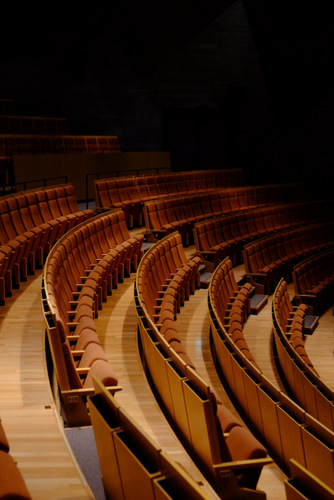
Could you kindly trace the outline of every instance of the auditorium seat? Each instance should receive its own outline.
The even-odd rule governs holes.
[[[27,488],[21,473],[15,462],[13,458],[10,454],[0,450],[0,499],[31,500],[31,496]]]

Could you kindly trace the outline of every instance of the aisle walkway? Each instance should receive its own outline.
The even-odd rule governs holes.
[[[196,292],[185,305],[178,317],[177,322],[178,331],[182,334],[182,342],[185,346],[186,351],[195,365],[197,370],[204,379],[209,382],[211,388],[232,412],[236,412],[221,383],[214,367],[209,342],[209,321],[207,305],[207,290],[202,289]],[[285,496],[284,481],[286,477],[278,467],[274,463],[263,468],[257,488],[267,492],[267,500],[282,500]],[[270,354],[268,351],[267,355],[269,358]]]
[[[134,274],[130,278],[126,278],[103,306],[96,321],[98,336],[110,362],[117,374],[122,390],[115,395],[116,399],[127,412],[136,420],[137,424],[176,461],[180,463],[183,467],[195,480],[204,484],[206,493],[213,499],[217,497],[202,475],[195,466],[171,429],[156,401],[148,384],[142,365],[139,354],[137,338],[137,319],[134,301]]]
[[[41,304],[41,272],[37,272],[35,277],[29,277],[27,282],[22,284],[20,290],[13,293],[13,298],[6,298],[6,305],[0,307],[0,417],[11,447],[11,451],[25,480],[33,500],[78,500],[93,499],[93,496],[67,445],[56,411],[47,376],[45,360],[45,330]]]

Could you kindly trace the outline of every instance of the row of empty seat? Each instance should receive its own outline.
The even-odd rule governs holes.
[[[312,310],[313,314],[320,315],[324,313],[329,307],[333,305],[334,299],[334,250],[332,249],[327,251],[323,252],[304,261],[294,267],[292,275],[296,302],[307,304]]]
[[[162,199],[145,203],[144,208],[144,213],[146,230],[150,238],[155,240],[162,236],[172,231],[177,230],[181,233],[185,245],[193,241],[193,229],[195,224],[206,219],[219,216],[246,211],[259,207],[264,207],[274,203],[278,192],[284,192],[281,197],[282,200],[290,201],[297,186],[288,185],[276,186],[271,185],[266,187],[260,186],[229,188],[208,193],[166,199]]]
[[[231,260],[227,257],[221,264],[212,278],[210,285],[211,301],[211,305],[214,310],[215,316],[218,318],[228,334],[231,341],[231,345],[238,350],[242,356],[245,356],[260,372],[261,370],[253,357],[243,333],[243,326],[250,313],[250,299],[255,289],[248,283],[239,286],[235,279]]]
[[[26,280],[28,273],[33,274],[36,267],[42,267],[45,257],[58,239],[67,231],[79,223],[93,216],[94,212],[90,209],[79,210],[74,189],[72,183],[64,185],[52,186],[11,194],[0,199],[0,299],[3,304],[6,295],[11,295],[13,287],[18,289],[21,280]]]
[[[265,493],[255,489],[263,466],[271,461],[265,449],[255,438],[213,393],[209,386],[198,374],[195,367],[181,347],[180,338],[175,335],[176,331],[173,327],[173,320],[175,313],[174,301],[166,317],[155,317],[155,304],[164,299],[164,296],[177,273],[171,276],[170,271],[159,282],[159,267],[153,255],[160,255],[160,267],[169,269],[161,263],[168,253],[173,260],[172,251],[164,244],[174,238],[174,234],[167,236],[153,246],[144,256],[138,268],[135,286],[135,295],[142,348],[146,366],[164,411],[173,422],[173,426],[189,453],[218,494],[223,498],[234,498],[247,494],[247,498],[265,498]],[[153,282],[153,277],[147,272],[146,267],[153,270],[156,275],[155,279],[159,284],[152,298],[150,295],[148,283]]]
[[[239,264],[242,260],[242,252],[245,245],[259,238],[317,220],[321,221],[327,213],[333,210],[333,200],[324,201],[307,201],[296,203],[289,203],[269,206],[264,208],[244,211],[240,213],[218,217],[196,223],[193,230],[196,252],[215,267],[227,256],[233,261],[233,265]]]
[[[63,236],[53,248],[47,259],[43,276],[43,307],[52,359],[57,378],[67,426],[86,425],[90,422],[86,404],[86,396],[93,391],[93,375],[97,376],[114,393],[117,389],[117,377],[107,359],[96,333],[95,319],[102,304],[118,282],[135,269],[141,256],[142,236],[130,237],[125,223],[124,214],[121,210],[115,210],[84,222]]]
[[[209,286],[209,309],[213,354],[225,387],[229,392],[243,415],[263,438],[270,454],[288,475],[292,473],[291,466],[291,459],[295,460],[313,476],[330,488],[334,487],[334,434],[330,427],[326,426],[313,416],[303,407],[298,405],[283,392],[276,387],[249,359],[236,349],[229,334],[212,305],[212,294],[216,291]],[[219,265],[213,276],[219,272]]]
[[[260,239],[245,246],[243,252],[243,257],[247,280],[263,288],[264,292],[268,294],[273,293],[279,281],[283,276],[287,283],[291,281],[293,267],[299,262],[321,250],[324,250],[333,246],[334,240],[333,222],[329,220],[324,222],[306,224],[296,229],[289,230]]]
[[[318,420],[329,429],[334,430],[334,394],[321,380],[312,362],[307,354],[305,347],[305,340],[303,326],[303,322],[307,309],[306,304],[300,304],[293,308],[287,292],[286,282],[282,279],[276,288],[273,300],[272,309],[274,326],[275,342],[279,363],[288,389],[298,403],[311,415]],[[284,323],[290,318],[288,330]],[[289,315],[286,310],[290,311]]]
[[[95,201],[97,209],[108,209],[114,207],[121,207],[125,212],[127,216],[127,220],[132,223],[141,225],[143,216],[142,212],[143,204],[146,202],[164,197],[180,196],[206,192],[233,186],[238,186],[243,185],[243,173],[241,169],[224,169],[218,170],[195,171],[172,173],[105,179],[98,179],[94,181],[94,185]]]
[[[31,496],[28,490],[19,468],[14,458],[10,453],[10,445],[0,419],[0,498],[4,499],[31,500]]]
[[[202,261],[198,256],[187,260],[184,250],[180,233],[174,233],[162,240],[161,245],[155,247],[150,250],[140,266],[138,272],[137,289],[144,307],[151,320],[164,338],[183,360],[193,367],[194,366],[185,351],[175,324],[175,320],[180,308],[195,290],[200,287],[199,274],[199,267]]]
[[[58,135],[22,134],[0,134],[0,157],[13,157],[14,155],[33,154],[57,154],[80,153],[120,153],[120,144],[117,136],[95,135],[73,135],[67,134],[63,135],[59,134]]]
[[[6,115],[0,114],[0,134],[19,134],[59,135],[69,134],[69,128],[66,118],[58,117],[29,116],[21,115]]]
[[[281,280],[275,291],[273,303],[273,308],[274,316],[277,321],[281,333],[287,338],[289,342],[288,346],[290,345],[293,350],[312,371],[318,376],[318,374],[306,352],[304,339],[305,331],[305,318],[307,311],[307,306],[302,303],[294,307],[289,296],[286,280]],[[291,352],[290,346],[288,349]]]
[[[205,489],[189,476],[186,471],[173,460],[145,433],[110,393],[99,380],[94,379],[95,394],[88,397],[88,402],[101,470],[101,475],[105,493],[107,499],[136,500],[140,497],[146,500],[168,499],[181,500],[187,499],[192,500],[209,499]]]

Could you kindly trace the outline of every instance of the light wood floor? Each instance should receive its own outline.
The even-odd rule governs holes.
[[[44,338],[44,325],[40,297],[41,271],[29,279],[0,309],[0,415],[15,458],[34,499],[90,499],[92,495],[68,447],[49,387],[45,363]],[[134,275],[124,281],[107,301],[96,322],[98,334],[110,361],[116,372],[123,390],[116,395],[120,403],[153,439],[198,480],[206,483],[185,452],[169,427],[149,388],[140,361],[137,345],[137,327],[133,293]],[[213,389],[227,405],[231,405],[224,391],[213,366],[209,346],[209,337],[206,290],[198,290],[186,304],[177,319],[178,327],[187,351],[202,376],[209,381]],[[271,354],[271,317],[270,302],[257,317],[250,317],[246,325],[247,340],[255,358],[268,377],[279,385]],[[307,339],[306,348],[315,366],[328,385],[333,386],[333,317],[330,311],[325,314],[313,335]],[[283,482],[285,477],[275,465],[264,467],[258,487],[266,491],[268,500],[279,500],[285,497]],[[215,499],[214,494],[208,485],[205,490]],[[237,276],[243,273],[242,266],[235,270]]]
[[[11,449],[11,453],[15,459],[34,500],[57,499],[89,499],[93,496],[81,472],[76,465],[63,433],[62,426],[56,413],[55,406],[48,381],[45,359],[45,330],[41,304],[41,271],[33,277],[29,277],[27,282],[21,285],[20,290],[13,293],[13,298],[6,298],[6,305],[0,307],[0,415]]]

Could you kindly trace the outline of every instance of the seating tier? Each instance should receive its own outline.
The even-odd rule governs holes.
[[[33,274],[36,268],[41,268],[48,253],[57,240],[66,232],[81,222],[90,218],[94,215],[94,211],[89,209],[80,210],[76,200],[73,184],[63,184],[65,185],[49,186],[11,194],[0,199],[0,301],[4,303],[6,295],[10,296],[14,288],[19,288],[21,280],[26,280],[28,273]]]
[[[203,257],[207,262],[212,264],[213,268],[227,256],[231,259],[234,266],[242,262],[242,253],[244,246],[259,238],[294,228],[312,221],[323,220],[324,214],[333,212],[333,200],[325,201],[311,201],[295,203],[276,204],[258,209],[252,209],[222,216],[199,222],[194,225],[194,239],[197,253]]]
[[[161,198],[155,201],[145,202],[144,207],[144,213],[146,230],[150,238],[154,241],[171,232],[177,230],[181,233],[185,245],[193,241],[193,229],[195,224],[199,222],[213,217],[217,217],[228,214],[235,214],[241,212],[246,212],[251,209],[262,207],[273,204],[281,197],[281,202],[290,201],[295,195],[296,189],[296,185],[272,185],[267,187],[259,186],[217,189],[211,192],[203,192],[167,198]]]
[[[296,303],[306,303],[315,315],[321,315],[333,304],[334,300],[334,250],[332,249],[320,253],[320,254],[309,258],[294,267],[292,275],[294,286]]]
[[[44,268],[42,292],[47,334],[67,425],[86,425],[90,423],[85,397],[93,392],[93,375],[97,376],[113,392],[120,389],[117,386],[118,380],[104,353],[96,333],[95,318],[113,288],[136,268],[142,253],[143,236],[131,237],[126,226],[123,210],[116,210],[102,214],[82,223],[65,234],[53,248],[48,257]]]
[[[245,246],[243,252],[246,275],[248,281],[255,284],[267,294],[273,293],[281,277],[283,277],[287,282],[291,281],[293,267],[307,257],[318,253],[332,247],[334,243],[334,228],[332,220],[323,222],[306,224],[296,229],[289,230],[260,239]]]
[[[148,500],[173,498],[174,500],[185,498],[193,500],[208,499],[205,489],[198,484],[149,437],[117,402],[100,381],[94,379],[95,394],[89,397],[88,401],[101,469],[101,475],[107,499],[112,498],[134,500],[138,498],[138,485],[140,485],[140,496]]]
[[[220,402],[197,372],[193,362],[189,358],[182,344],[180,335],[175,324],[175,319],[178,309],[187,293],[188,275],[193,277],[193,268],[200,261],[198,257],[181,266],[172,250],[175,240],[182,246],[182,240],[179,233],[172,233],[155,244],[144,256],[138,268],[135,286],[135,296],[142,347],[146,366],[164,411],[170,419],[175,430],[188,451],[217,492],[225,498],[237,498],[245,493],[245,488],[250,498],[264,498],[265,494],[255,489],[263,466],[271,461],[267,456],[266,450],[228,409]]]
[[[308,305],[301,303],[297,306],[293,306],[289,297],[285,280],[282,279],[277,286],[273,299],[272,310],[274,329],[274,336],[278,359],[288,389],[298,403],[311,415],[332,431],[334,431],[334,414],[333,410],[334,394],[322,381],[306,351],[305,340],[305,325],[304,321],[308,310]]]
[[[215,191],[215,190],[233,186],[239,186],[244,184],[243,177],[243,173],[241,169],[226,169],[224,170],[214,170],[183,172],[141,176],[104,179],[98,179],[94,181],[96,208],[102,210],[109,209],[113,207],[121,207],[125,211],[127,218],[127,222],[131,224],[142,224],[143,216],[143,204],[149,201],[156,200],[167,197],[188,195]]]
[[[120,144],[117,136],[93,135],[47,134],[0,134],[0,157],[5,157],[10,158],[15,155],[32,154],[57,154],[80,153],[120,153]]]
[[[299,394],[305,394],[309,404],[313,400],[313,405],[318,402],[318,418],[313,417],[310,413],[310,406],[306,405],[300,406],[268,380],[258,367],[234,345],[234,341],[214,305],[216,287],[209,286],[209,309],[213,355],[225,386],[231,393],[244,417],[263,438],[269,453],[287,474],[292,473],[290,460],[294,459],[312,475],[316,477],[331,489],[334,484],[334,469],[333,465],[334,447],[334,441],[333,424],[328,424],[334,420],[331,410],[320,397],[320,393],[326,394],[326,388],[320,383],[318,395],[314,384],[313,390],[309,387],[309,396],[306,395],[307,387],[303,385],[299,385]],[[302,370],[296,369],[291,377],[296,379],[294,384],[301,384]],[[313,373],[304,363],[306,379]],[[212,285],[219,272],[219,265],[211,280]],[[326,421],[320,418],[320,414],[327,419]],[[287,353],[286,346],[281,349]]]

